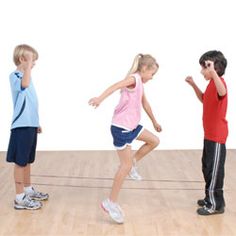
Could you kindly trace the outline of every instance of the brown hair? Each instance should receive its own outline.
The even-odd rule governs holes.
[[[206,67],[205,63],[209,60],[214,62],[214,68],[219,76],[220,76],[224,75],[226,67],[227,67],[227,60],[221,51],[213,50],[205,53],[201,56],[199,60],[199,64],[204,67]]]

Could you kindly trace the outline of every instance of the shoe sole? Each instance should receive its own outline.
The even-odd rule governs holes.
[[[141,181],[143,179],[141,178],[142,179],[135,178],[129,175],[129,179],[136,181]]]
[[[37,210],[41,208],[42,206],[31,208],[23,206],[14,206],[14,209],[17,210]]]
[[[220,210],[222,211],[216,211],[212,213],[205,213],[207,214],[204,213],[202,214],[197,211],[198,215],[205,216],[215,215],[219,214],[223,214],[224,212],[224,210]]]

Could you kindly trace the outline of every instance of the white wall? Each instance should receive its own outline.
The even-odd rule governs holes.
[[[117,92],[107,99],[99,108],[95,110],[87,104],[90,97],[97,96],[108,86],[124,78],[133,61],[134,56],[138,53],[149,53],[155,56],[160,65],[160,69],[154,80],[145,85],[146,93],[157,119],[164,129],[160,136],[161,142],[160,149],[183,149],[202,148],[201,104],[197,101],[191,88],[183,81],[187,75],[193,75],[196,81],[203,90],[207,85],[200,73],[199,58],[205,51],[216,49],[221,50],[228,59],[228,66],[225,77],[229,88],[229,100],[228,117],[230,132],[228,140],[228,148],[235,148],[236,132],[235,122],[236,118],[235,105],[236,93],[235,89],[236,66],[235,25],[236,20],[233,1],[207,0],[192,1],[188,0],[135,0],[99,0],[88,0],[84,1],[74,0],[9,0],[0,2],[1,41],[0,48],[0,150],[6,150],[8,144],[10,123],[12,114],[12,104],[8,77],[9,73],[15,69],[12,59],[12,53],[15,46],[21,43],[27,43],[35,47],[39,52],[40,57],[32,74],[39,98],[41,122],[44,132],[39,138],[38,150],[48,150],[113,149],[109,126],[114,107],[118,103],[119,93]],[[149,119],[143,114],[142,124],[154,132]]]

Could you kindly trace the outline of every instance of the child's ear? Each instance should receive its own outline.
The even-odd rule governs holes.
[[[24,56],[20,56],[19,59],[19,60],[21,63],[25,61],[25,57]]]
[[[146,72],[147,68],[147,66],[145,64],[143,67],[142,65],[141,72]]]

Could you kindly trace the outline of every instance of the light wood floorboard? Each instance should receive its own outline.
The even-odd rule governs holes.
[[[139,163],[139,171],[145,180],[139,182],[126,179],[120,194],[119,202],[125,212],[125,222],[122,226],[116,224],[100,209],[100,202],[109,195],[114,174],[119,163],[115,151],[39,151],[35,162],[32,167],[32,181],[37,189],[50,194],[50,199],[44,203],[42,210],[32,211],[18,211],[13,209],[14,190],[12,170],[14,165],[5,162],[5,152],[0,152],[0,236],[26,236],[30,235],[47,236],[73,235],[86,236],[115,236],[119,235],[130,236],[225,236],[236,235],[236,190],[235,186],[236,174],[236,150],[228,150],[226,165],[225,189],[226,209],[225,214],[210,216],[199,216],[195,213],[197,208],[196,201],[204,195],[204,184],[201,169],[201,150],[157,150],[150,154]]]

